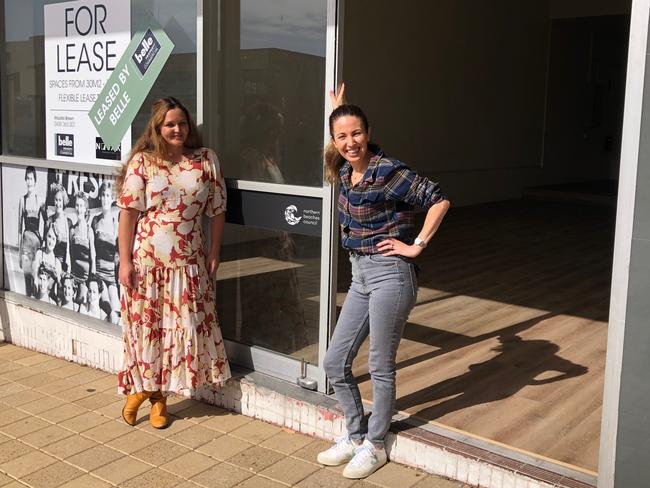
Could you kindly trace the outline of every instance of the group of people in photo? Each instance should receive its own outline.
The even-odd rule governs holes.
[[[83,187],[70,194],[63,183],[66,172],[55,170],[48,171],[47,191],[44,195],[37,191],[37,170],[29,165],[25,170],[26,193],[20,198],[18,212],[19,264],[24,276],[25,295],[106,321],[118,324],[120,319],[119,291],[116,276],[118,261],[117,244],[118,214],[114,202],[113,180],[107,178],[98,183],[95,199],[100,205],[91,205],[91,194]]]

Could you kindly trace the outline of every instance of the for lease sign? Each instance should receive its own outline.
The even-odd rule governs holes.
[[[106,145],[110,148],[117,146],[132,122],[154,83],[172,52],[174,46],[171,40],[160,26],[153,19],[149,19],[147,27],[136,33],[116,65],[112,73],[91,109],[88,115]]]
[[[130,127],[122,134],[122,138],[111,147],[107,146],[87,115],[104,88],[108,79],[115,70],[119,60],[131,41],[130,0],[77,0],[44,6],[45,93],[47,149],[47,159],[92,163],[113,163],[129,152],[131,138]]]

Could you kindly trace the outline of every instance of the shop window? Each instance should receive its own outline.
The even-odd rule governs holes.
[[[222,3],[220,11],[216,2],[205,4],[206,31],[205,68],[206,72],[205,115],[206,138],[220,153],[226,176],[230,178],[284,184],[323,186],[322,158],[325,80],[326,2],[321,0],[288,0],[281,2],[270,2],[263,0],[242,0]]]
[[[1,40],[5,63],[1,87],[3,154],[34,158],[33,166],[2,165],[2,205],[4,269],[4,289],[111,323],[117,328],[119,321],[119,289],[116,279],[117,257],[116,253],[117,211],[115,204],[113,168],[107,167],[104,175],[85,172],[83,162],[79,163],[79,171],[64,171],[47,167],[45,142],[44,5],[61,2],[46,0],[3,0],[5,37]],[[174,50],[132,124],[132,138],[138,138],[148,120],[152,101],[163,96],[177,96],[195,115],[197,104],[196,38],[197,13],[196,0],[131,0],[131,28],[132,34],[152,18],[161,25],[174,44]],[[83,201],[76,209],[74,202]]]
[[[304,359],[313,364],[318,364],[318,349],[320,249],[320,238],[315,236],[227,224],[221,256],[222,260],[218,276],[217,305],[221,319],[221,327],[225,338],[248,345],[257,346],[299,359]]]
[[[45,89],[44,66],[44,5],[61,2],[44,0],[4,0],[5,35],[2,46],[6,62],[4,79],[0,81],[3,90],[2,95],[3,119],[3,154],[41,158],[45,158]],[[152,17],[163,27],[175,46],[169,59],[132,124],[132,136],[134,140],[140,134],[149,116],[151,102],[157,98],[170,95],[179,98],[192,112],[196,113],[197,96],[196,91],[196,26],[197,12],[195,0],[181,0],[170,2],[163,0],[131,0],[132,33],[147,18]]]

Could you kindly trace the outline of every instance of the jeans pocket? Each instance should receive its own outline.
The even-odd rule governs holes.
[[[397,256],[386,256],[382,254],[372,254],[368,255],[368,259],[373,263],[379,265],[398,266],[401,259]]]

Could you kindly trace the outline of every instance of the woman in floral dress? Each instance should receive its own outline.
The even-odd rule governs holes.
[[[152,404],[150,422],[155,428],[163,428],[169,423],[165,403],[167,393],[172,392],[188,396],[202,385],[209,384],[220,386],[231,376],[215,308],[213,281],[219,262],[221,237],[225,221],[226,190],[218,160],[214,152],[201,146],[200,138],[187,109],[176,99],[169,97],[154,102],[150,119],[142,135],[133,148],[130,158],[118,180],[118,205],[121,209],[118,228],[119,280],[122,286],[121,303],[125,364],[119,375],[119,390],[128,395],[123,412],[123,419],[131,425],[135,424],[138,407],[149,397]],[[204,253],[204,234],[201,223],[203,214],[208,217],[209,249]]]

